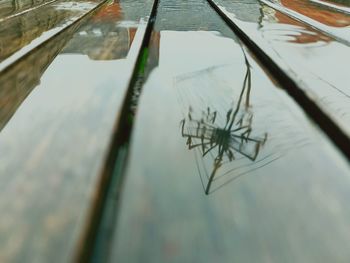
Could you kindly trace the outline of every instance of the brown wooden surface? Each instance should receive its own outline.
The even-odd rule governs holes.
[[[29,12],[5,20],[0,22],[1,27],[0,32],[0,71],[2,71],[28,53],[55,35],[67,28],[75,22],[82,18],[86,14],[98,6],[102,1],[98,0],[86,1],[71,1],[63,0],[53,2],[39,8],[34,9]]]
[[[292,79],[303,89],[308,97],[312,100],[349,136],[350,128],[349,102],[350,94],[348,82],[349,78],[347,65],[350,58],[349,46],[340,42],[331,35],[327,35],[321,31],[312,27],[313,24],[301,22],[256,0],[238,3],[225,0],[216,0],[214,1],[224,13],[231,20],[255,43]],[[349,27],[349,15],[332,10],[333,17],[318,17],[318,23],[324,25],[338,21],[344,22],[339,28],[334,27],[333,31],[341,30],[342,34],[348,37]],[[322,8],[312,8],[304,8],[311,18],[318,15]],[[293,1],[282,1],[285,6],[289,3],[293,7]],[[249,12],[243,13],[249,8]]]
[[[159,50],[152,53],[150,73],[144,86],[132,135],[130,154],[121,200],[110,262],[279,262],[346,262],[350,257],[348,248],[350,233],[350,210],[348,206],[350,183],[349,164],[318,128],[289,96],[269,78],[264,70],[234,36],[228,37],[226,25],[210,11],[200,12],[206,19],[191,18],[192,24],[183,21],[170,28],[170,13],[192,12],[210,9],[205,1],[163,1],[160,4],[151,50]],[[212,27],[206,32],[208,23]]]
[[[11,68],[0,75],[0,130],[5,126],[8,121],[13,115],[24,100],[33,89],[40,84],[40,80],[47,68],[52,62],[60,51],[70,39],[81,23],[77,23],[75,26],[64,32],[64,34],[55,38],[42,48],[41,48],[36,51],[31,53],[27,58],[20,61],[11,67]],[[28,71],[31,74],[27,74]]]
[[[24,13],[43,5],[53,2],[53,0],[2,0],[0,4],[0,20],[4,20],[14,16],[19,15],[22,13]]]
[[[139,4],[141,11],[131,21],[132,14],[127,14],[121,3],[114,1],[104,6],[83,22],[73,35],[74,27],[64,32],[24,58],[0,76],[1,103],[0,164],[0,185],[1,190],[0,207],[0,262],[67,262],[72,260],[83,233],[86,229],[104,163],[123,99],[125,95],[145,31],[145,23],[151,7],[151,1]],[[119,12],[110,14],[111,9]],[[128,23],[123,23],[127,17]]]
[[[94,250],[107,243],[106,255],[92,259],[97,260],[109,258],[109,262],[291,262],[349,262],[350,212],[348,205],[350,194],[350,173],[348,161],[319,127],[301,108],[302,102],[293,100],[263,66],[210,6],[206,0],[160,0],[155,26],[148,48],[144,47],[137,80],[132,93],[127,120],[131,128],[131,140],[124,143],[123,153],[128,153],[127,169],[111,179],[125,183],[115,185],[121,195],[112,190],[105,198],[114,206],[106,212],[108,225],[100,228],[93,224],[106,214],[95,213],[98,200],[102,200],[103,171],[110,169],[112,145],[116,134],[129,133],[116,127],[142,44],[153,1],[111,0],[93,12],[102,0],[12,1],[4,0],[0,4],[0,262],[67,262],[78,260],[87,242]],[[348,136],[350,127],[348,75],[349,47],[347,38],[349,15],[345,12],[300,0],[296,1],[280,0],[277,4],[284,9],[279,11],[256,0],[237,1],[215,0],[221,10],[249,36]],[[94,228],[101,232],[115,229],[114,233],[100,233],[105,243],[86,239]],[[287,11],[292,10],[303,16],[300,22]]]

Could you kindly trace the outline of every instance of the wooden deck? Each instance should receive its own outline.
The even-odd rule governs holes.
[[[221,0],[143,0],[40,0],[4,0],[0,4],[0,150],[0,262],[284,262],[348,262],[350,258],[350,210],[347,203],[350,198],[350,91],[349,86],[350,2],[338,0],[251,0],[243,1]]]

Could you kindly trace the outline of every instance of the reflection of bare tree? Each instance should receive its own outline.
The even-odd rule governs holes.
[[[209,154],[213,155],[214,159],[213,169],[208,177],[208,182],[205,188],[205,193],[209,195],[211,186],[215,176],[225,160],[231,162],[235,160],[238,154],[254,162],[258,155],[262,145],[267,141],[267,134],[261,137],[252,136],[252,131],[253,115],[249,110],[251,86],[251,71],[249,62],[245,55],[245,63],[247,68],[240,95],[236,104],[233,103],[231,108],[227,111],[225,124],[222,126],[217,125],[216,122],[218,111],[213,111],[209,108],[202,112],[202,116],[199,120],[193,118],[193,111],[190,107],[187,117],[181,121],[181,128],[182,137],[187,138],[187,144],[189,149],[199,149],[203,158]]]

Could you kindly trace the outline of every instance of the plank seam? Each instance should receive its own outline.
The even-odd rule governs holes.
[[[94,252],[97,245],[97,239],[101,229],[101,225],[103,218],[103,213],[107,204],[109,193],[116,188],[120,189],[123,182],[123,178],[112,178],[115,176],[120,176],[122,173],[115,174],[115,170],[118,169],[124,171],[125,165],[128,159],[127,153],[126,145],[130,137],[132,126],[128,125],[128,116],[130,103],[132,96],[132,91],[137,79],[138,71],[142,58],[143,51],[149,44],[155,21],[159,0],[154,0],[150,15],[146,27],[143,39],[137,57],[121,108],[121,112],[116,118],[114,129],[109,147],[96,189],[95,197],[88,216],[88,221],[78,244],[77,251],[74,257],[74,262],[94,262],[93,259]],[[123,167],[117,167],[116,162],[117,159],[122,159]],[[117,181],[116,185],[110,182]]]
[[[36,10],[40,8],[53,3],[59,0],[50,0],[52,1],[45,2],[41,4],[24,10],[14,14],[1,18],[0,19],[0,23],[1,23],[7,20],[14,18],[18,16],[23,15],[31,11]]]
[[[281,13],[310,27],[316,30],[317,31],[319,31],[328,36],[347,46],[350,46],[350,42],[346,39],[333,33],[326,28],[323,24],[295,11],[280,5],[274,3],[269,0],[259,0],[260,2]]]
[[[345,155],[349,162],[350,158],[350,139],[338,125],[306,94],[304,90],[297,85],[295,81],[286,74],[252,39],[236,24],[211,0],[207,0],[210,5],[239,38],[248,48],[282,88],[284,88],[287,92],[303,110],[323,131],[328,137],[341,151]]]
[[[30,54],[36,50],[42,47],[43,45],[62,33],[72,27],[86,17],[91,14],[100,7],[108,1],[109,0],[104,0],[98,4],[90,10],[80,16],[75,20],[69,23],[61,28],[57,29],[57,31],[47,36],[41,36],[42,40],[40,40],[40,37],[32,41],[38,40],[38,43],[34,43],[32,48],[31,46],[30,48],[30,44],[25,46],[24,47],[7,58],[0,63],[0,73],[2,73],[8,70],[18,62],[25,58]],[[44,32],[46,33],[50,31],[51,30]],[[27,48],[28,50],[25,49]]]

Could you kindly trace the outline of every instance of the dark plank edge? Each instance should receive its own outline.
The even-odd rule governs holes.
[[[128,85],[124,95],[121,111],[117,116],[114,128],[111,135],[111,142],[107,151],[106,157],[99,176],[99,181],[95,191],[93,201],[89,210],[86,223],[83,227],[82,235],[78,239],[77,249],[74,258],[74,262],[93,262],[93,256],[95,249],[98,235],[101,230],[105,208],[108,206],[108,197],[110,192],[120,188],[124,178],[114,178],[121,176],[122,172],[117,172],[117,170],[124,170],[128,155],[125,155],[125,148],[132,128],[128,119],[129,110],[129,106],[132,96],[132,89],[136,83],[140,64],[142,63],[143,55],[143,50],[148,46],[153,29],[158,6],[159,0],[154,0],[150,15],[146,25],[141,43],[134,43],[131,45],[138,45],[138,53]],[[118,167],[118,160],[122,162],[122,167]]]
[[[26,57],[32,52],[40,48],[46,43],[55,37],[59,35],[73,26],[80,21],[85,18],[99,8],[109,0],[102,0],[101,2],[97,4],[97,5],[87,12],[78,17],[76,20],[70,22],[65,26],[60,29],[56,32],[51,35],[47,36],[43,36],[39,37],[40,41],[31,47],[27,50],[22,51],[20,50],[16,52],[4,60],[0,63],[0,73],[2,73],[9,69],[15,64],[22,59]],[[22,48],[24,48],[28,46],[28,45],[24,47]]]
[[[40,8],[53,3],[59,0],[50,0],[52,1],[45,2],[43,3],[29,8],[18,12],[4,17],[2,18],[0,18],[0,23],[4,22],[5,21],[21,15],[25,14],[29,12]]]
[[[347,14],[350,14],[350,8],[338,6],[335,4],[325,2],[317,0],[310,0],[311,2],[316,4],[322,6],[333,9],[333,10]]]
[[[313,121],[322,129],[329,138],[342,152],[346,156],[349,161],[350,159],[350,139],[342,129],[312,100],[307,93],[300,88],[297,83],[282,70],[272,59],[236,24],[215,4],[213,0],[207,0],[210,5],[248,48],[254,55],[262,65],[276,80],[280,86],[286,90],[287,92]]]
[[[269,7],[278,11],[286,15],[291,18],[307,25],[316,30],[321,32],[326,35],[347,46],[350,46],[350,44],[349,40],[345,39],[340,36],[338,36],[327,29],[324,25],[319,22],[316,21],[310,22],[306,20],[314,20],[302,14],[300,14],[295,11],[278,4],[272,2],[268,0],[258,0],[263,4],[269,6]]]
[[[8,74],[11,76],[16,74],[11,72],[18,71],[22,63],[26,63],[26,59],[37,56],[37,53],[40,53],[42,49],[46,48],[49,46],[55,45],[55,52],[50,57],[47,61],[47,64],[43,68],[42,72],[46,72],[45,71],[60,52],[62,49],[73,35],[79,28],[83,24],[85,20],[92,16],[94,12],[88,13],[86,17],[82,18],[78,21],[67,28],[65,30],[54,36],[48,41],[44,43],[34,50],[33,50],[17,61],[9,67],[2,72],[0,78],[0,86],[3,82],[3,78]],[[37,86],[30,86],[26,91],[26,95],[22,97],[17,102],[17,106],[11,111],[7,112],[6,117],[4,121],[0,122],[0,132],[5,127],[8,122],[13,116],[22,103],[30,94]],[[55,43],[56,39],[58,42]]]

